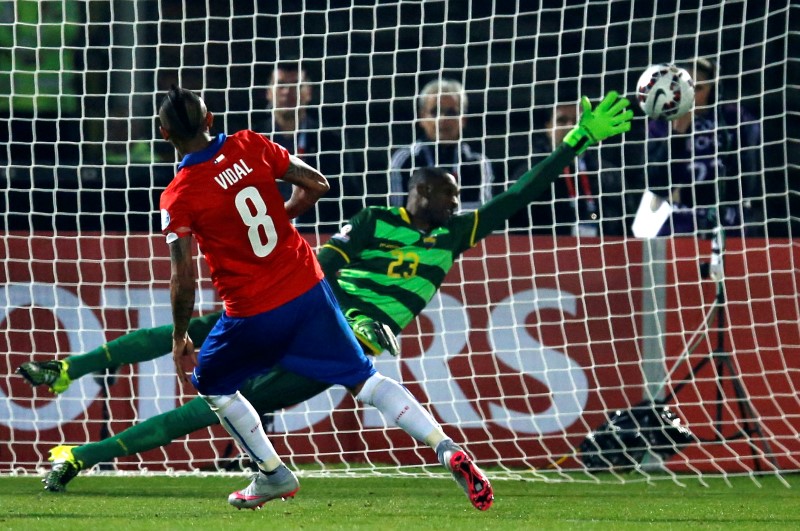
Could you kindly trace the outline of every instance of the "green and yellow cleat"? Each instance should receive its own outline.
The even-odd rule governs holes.
[[[66,361],[60,360],[53,360],[44,362],[35,362],[35,361],[24,363],[17,368],[16,372],[22,376],[30,385],[34,386],[47,385],[52,392],[56,394],[60,394],[67,390],[72,381],[67,373],[69,365]]]
[[[81,462],[74,458],[72,451],[76,446],[61,445],[55,447],[50,450],[50,457],[47,459],[53,463],[51,469],[42,480],[44,484],[44,489],[51,492],[65,492],[67,483],[77,476],[82,467]]]

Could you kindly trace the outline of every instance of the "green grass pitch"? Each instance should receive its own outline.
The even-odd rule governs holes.
[[[800,529],[800,475],[786,475],[789,489],[775,477],[758,477],[760,487],[747,477],[732,477],[730,486],[720,479],[707,479],[705,487],[695,478],[682,478],[684,487],[669,480],[616,484],[610,476],[603,484],[494,480],[495,504],[488,512],[475,511],[452,479],[395,477],[339,478],[301,477],[301,489],[294,500],[268,502],[261,511],[235,510],[225,502],[228,493],[247,484],[245,476],[148,476],[91,476],[75,478],[67,493],[45,493],[38,477],[0,477],[0,529],[86,530],[189,529],[305,529],[374,529],[387,530],[438,529],[478,530],[567,529]]]

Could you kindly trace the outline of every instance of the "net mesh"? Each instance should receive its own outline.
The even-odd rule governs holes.
[[[569,112],[583,95],[596,103],[611,89],[635,99],[636,81],[648,65],[710,58],[713,68],[709,129],[682,134],[647,120],[636,104],[633,130],[590,151],[587,161],[567,169],[550,194],[510,218],[508,226],[466,253],[449,274],[439,295],[401,335],[402,356],[376,358],[377,370],[402,382],[479,461],[510,477],[591,479],[595,470],[609,470],[627,482],[650,477],[655,470],[675,474],[754,474],[798,469],[800,323],[797,228],[797,110],[796,5],[722,1],[553,3],[463,2],[70,2],[44,0],[0,5],[0,114],[2,259],[0,297],[4,375],[0,376],[0,472],[33,472],[44,465],[51,446],[100,440],[188,401],[194,392],[179,386],[169,355],[84,376],[58,397],[27,385],[13,372],[22,362],[77,356],[135,329],[169,324],[169,254],[160,232],[158,197],[175,173],[175,151],[159,137],[154,112],[172,83],[199,92],[215,115],[215,133],[249,128],[269,135],[322,170],[334,186],[311,216],[296,220],[305,237],[317,246],[363,206],[387,204],[394,178],[403,178],[397,151],[426,143],[419,92],[432,80],[453,79],[464,89],[462,136],[474,156],[472,169],[460,172],[464,160],[433,151],[426,163],[454,170],[462,181],[462,198],[499,193],[552,149],[559,108]],[[408,474],[437,462],[434,455],[339,388],[265,418],[270,438],[287,461],[325,472]],[[213,425],[162,448],[97,466],[126,471],[225,471],[242,466],[240,454],[222,428]],[[647,240],[634,237],[631,229],[645,191],[665,192],[697,226],[687,233]],[[303,64],[302,106],[279,113],[273,69],[283,63]],[[725,222],[724,282],[709,278],[716,220]],[[692,437],[630,413],[637,405],[658,413],[668,406]],[[201,314],[220,310],[203,262],[197,260],[203,276],[198,308]],[[280,134],[286,116],[301,125],[294,133]],[[705,188],[681,180],[687,166]]]

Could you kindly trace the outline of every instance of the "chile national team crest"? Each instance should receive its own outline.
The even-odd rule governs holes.
[[[162,231],[166,229],[169,225],[171,220],[169,213],[166,209],[162,209],[160,210],[161,218],[161,227]]]

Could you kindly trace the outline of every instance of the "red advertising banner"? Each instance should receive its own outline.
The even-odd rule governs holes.
[[[507,236],[495,236],[465,254],[448,276],[440,294],[402,336],[402,356],[375,358],[378,370],[403,382],[435,415],[458,441],[464,441],[482,462],[538,469],[581,466],[573,454],[586,435],[605,420],[609,411],[639,403],[651,382],[646,382],[642,361],[649,358],[646,320],[657,323],[655,340],[663,345],[662,372],[666,377],[665,394],[678,390],[672,403],[682,419],[702,441],[672,458],[672,468],[740,471],[763,467],[766,458],[782,469],[800,469],[794,455],[799,454],[800,316],[797,299],[799,248],[786,240],[731,240],[726,257],[725,320],[702,326],[716,295],[716,283],[700,277],[699,266],[709,254],[709,244],[691,239],[666,240],[664,258],[646,263],[641,241]],[[28,386],[12,371],[24,361],[79,354],[134,329],[170,323],[168,248],[161,237],[146,235],[35,235],[10,233],[2,237],[3,285],[0,295],[5,374],[0,380],[0,471],[40,467],[50,447],[61,443],[80,444],[117,433],[136,422],[168,410],[192,397],[192,390],[180,388],[169,356],[119,369],[111,379],[88,375],[59,398]],[[341,388],[275,416],[271,427],[276,448],[299,462],[380,462],[412,464],[431,462],[399,429],[387,428],[377,412],[359,407]],[[165,448],[122,460],[120,468],[204,468],[235,452],[227,435],[218,425]],[[199,300],[203,312],[219,309],[211,286],[204,282]],[[698,329],[702,338],[690,356],[681,356]],[[654,286],[645,285],[655,269],[663,274]],[[655,309],[647,310],[646,297],[655,299]]]

